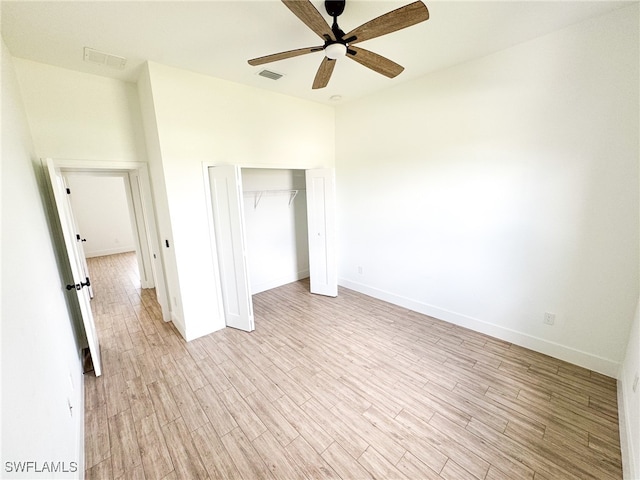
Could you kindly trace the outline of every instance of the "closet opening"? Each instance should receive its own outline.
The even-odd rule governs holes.
[[[309,256],[305,175],[305,170],[241,168],[246,242],[250,290],[252,295],[309,277]]]
[[[333,169],[242,168],[234,165],[208,167],[213,223],[212,227],[225,322],[227,326],[248,331],[255,330],[252,295],[309,277],[311,293],[337,297],[337,273],[335,253],[335,182]]]

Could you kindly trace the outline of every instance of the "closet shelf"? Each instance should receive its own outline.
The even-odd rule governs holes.
[[[297,189],[295,190],[258,190],[244,191],[243,194],[247,196],[253,195],[254,199],[254,210],[260,202],[261,198],[265,195],[269,196],[276,195],[289,195],[289,199],[288,203],[289,207],[299,192],[305,190],[301,190]]]

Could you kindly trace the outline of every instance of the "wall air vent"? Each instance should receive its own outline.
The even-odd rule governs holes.
[[[88,47],[84,47],[84,61],[90,63],[107,66],[108,67],[121,70],[124,69],[127,59],[123,57],[118,56],[102,52],[92,49]]]
[[[285,75],[270,71],[265,69],[258,72],[258,75],[274,80],[277,80],[283,77]]]

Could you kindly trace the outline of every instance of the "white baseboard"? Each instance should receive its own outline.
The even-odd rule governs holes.
[[[78,410],[79,417],[79,442],[77,455],[78,461],[78,470],[76,478],[83,479],[86,465],[85,452],[85,395],[84,374],[81,373],[81,382],[80,390],[81,390],[79,399],[80,407]],[[82,371],[82,362],[80,362],[80,368]]]
[[[631,435],[633,427],[630,423],[632,417],[628,403],[628,397],[634,393],[625,391],[625,382],[621,381],[622,376],[620,376],[617,385],[618,410],[619,424],[620,441],[623,471],[623,478],[626,480],[640,479],[640,454],[640,445],[634,445]]]
[[[543,339],[497,325],[475,318],[388,292],[346,279],[339,279],[339,285],[375,298],[457,325],[521,346],[597,372],[611,377],[616,378],[620,363]]]
[[[266,282],[256,285],[251,285],[252,289],[252,295],[265,291],[300,280],[306,278],[310,276],[309,270],[304,270],[294,274],[272,279]]]
[[[125,246],[121,247],[99,250],[91,252],[84,251],[86,258],[98,257],[131,252],[135,252],[135,246]]]
[[[183,320],[179,317],[178,317],[174,311],[171,311],[170,315],[170,319],[171,321],[180,333],[184,339],[187,339],[185,326]]]

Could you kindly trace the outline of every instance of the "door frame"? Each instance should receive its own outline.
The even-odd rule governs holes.
[[[42,160],[45,169],[48,161],[52,161],[56,170],[63,176],[67,173],[83,173],[97,176],[108,175],[116,176],[120,175],[124,176],[132,224],[135,224],[134,236],[136,240],[137,255],[142,258],[137,259],[144,266],[141,272],[142,288],[150,288],[155,286],[157,300],[161,307],[163,320],[170,321],[171,316],[168,298],[167,284],[155,217],[155,208],[151,193],[151,187],[147,163],[141,162],[119,161],[99,161],[56,159],[47,158]],[[147,267],[151,270],[143,281]]]
[[[317,167],[294,165],[274,165],[244,164],[217,162],[205,162],[202,162],[202,169],[208,224],[210,235],[210,241],[214,270],[214,276],[216,283],[216,294],[218,310],[218,315],[226,321],[225,309],[223,303],[223,298],[221,280],[221,276],[216,238],[216,234],[214,222],[213,209],[209,171],[210,167],[231,166],[235,166],[244,169],[302,170],[302,171],[326,169],[330,168],[335,171],[334,167]],[[331,294],[328,296],[337,296],[337,277],[335,294]],[[333,259],[337,262],[337,258]],[[326,295],[324,292],[320,294]]]

